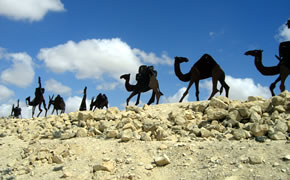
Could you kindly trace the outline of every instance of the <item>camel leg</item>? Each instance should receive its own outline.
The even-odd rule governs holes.
[[[274,90],[276,86],[276,85],[281,79],[281,75],[279,75],[279,77],[271,84],[269,88],[272,96],[275,96]]]
[[[192,79],[189,83],[189,84],[186,90],[181,98],[179,102],[182,102],[185,97],[188,93],[189,90],[194,82]]]
[[[39,106],[39,111],[40,111],[37,116],[38,118],[39,116],[40,115],[42,111],[41,107],[41,103],[39,103],[38,108]]]
[[[33,106],[32,109],[32,118],[33,118],[35,111],[36,106]]]
[[[195,83],[196,92],[195,96],[196,94],[196,98],[198,102],[199,100],[199,81],[198,79]]]
[[[156,96],[157,101],[156,104],[159,104],[159,100],[161,95],[159,88],[159,83],[155,76],[151,76],[149,83],[149,86],[153,91]],[[150,102],[152,98],[152,97],[151,97]],[[153,101],[151,102],[154,102],[154,98]],[[153,92],[152,95],[153,96]]]
[[[46,105],[44,97],[42,102],[45,110],[45,118],[47,115],[47,110]]]
[[[219,81],[221,83],[222,87],[220,88],[223,88],[224,87],[226,92],[226,96],[228,99],[229,94],[229,90],[230,88],[226,83],[224,79]]]
[[[212,92],[209,98],[207,99],[209,100],[218,92],[217,85],[217,81],[218,81],[216,77],[214,75],[212,78],[213,87],[212,88]]]
[[[130,99],[137,94],[139,93],[137,91],[133,91],[127,99],[126,102],[128,107]]]
[[[139,104],[140,98],[141,93],[139,91],[135,105],[137,106]]]
[[[290,69],[284,66],[280,66],[280,73],[281,79],[280,90],[282,93],[285,89],[285,81],[287,78],[290,72]]]
[[[147,104],[148,105],[152,104],[155,100],[155,93],[156,92],[152,91],[152,95],[150,99]]]

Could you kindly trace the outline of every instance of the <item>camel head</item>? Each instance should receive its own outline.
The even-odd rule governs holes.
[[[175,62],[178,63],[188,62],[189,60],[187,58],[183,57],[175,57]]]
[[[262,55],[263,50],[252,50],[245,52],[245,55],[248,55],[246,56],[250,55],[256,57],[261,57]]]
[[[54,96],[54,94],[51,98],[49,95],[49,99],[48,108],[48,110],[53,103],[54,105],[54,99],[53,101]]]
[[[125,75],[121,75],[120,78],[121,79],[129,80],[130,78],[130,74],[123,74]]]

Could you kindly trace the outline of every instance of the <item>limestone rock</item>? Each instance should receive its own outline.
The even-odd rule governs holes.
[[[159,156],[154,158],[154,162],[155,162],[157,166],[164,166],[171,163],[170,162],[170,161],[167,155],[165,154],[161,155],[163,156]]]
[[[215,97],[213,97],[210,101],[209,106],[214,108],[223,109],[227,109],[228,108],[228,104],[227,104],[221,100]]]
[[[93,172],[100,171],[104,171],[113,172],[115,168],[114,162],[110,161],[106,161],[100,164],[98,164],[93,166]]]
[[[264,124],[254,123],[251,128],[250,130],[254,136],[264,136],[267,132],[269,128],[268,125]]]
[[[77,131],[76,136],[77,137],[86,137],[87,135],[87,129],[83,128],[81,128]]]
[[[129,141],[134,138],[133,133],[131,129],[127,129],[123,131],[122,130],[121,137],[121,141],[125,142]]]

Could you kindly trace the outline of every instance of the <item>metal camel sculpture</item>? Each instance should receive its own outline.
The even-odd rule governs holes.
[[[58,116],[58,111],[60,110],[61,112],[59,113],[64,113],[65,111],[65,103],[62,97],[59,95],[56,96],[54,100],[53,97],[54,99],[54,94],[51,98],[49,95],[49,101],[48,108],[49,110],[51,105],[55,106],[53,108],[53,110],[51,114],[53,114],[56,109],[56,113]]]
[[[174,68],[175,73],[178,78],[182,81],[184,82],[188,82],[189,80],[189,84],[186,90],[181,98],[179,102],[182,102],[184,98],[188,93],[189,90],[193,84],[194,83],[195,83],[196,91],[196,98],[198,102],[199,100],[199,81],[207,78],[212,77],[212,79],[213,87],[212,92],[209,98],[210,99],[218,92],[217,85],[218,80],[221,84],[220,92],[221,94],[224,87],[226,92],[226,97],[228,97],[229,93],[229,88],[230,88],[225,81],[225,73],[212,57],[208,54],[205,54],[194,64],[189,72],[185,74],[182,73],[180,69],[180,64],[184,62],[188,62],[188,59],[184,57],[175,57]]]
[[[20,118],[18,117],[21,116],[21,108],[19,106],[19,100],[18,98],[17,105],[15,108],[13,103],[11,114],[11,116],[12,116],[16,118]]]
[[[287,78],[290,72],[290,57],[284,56],[281,57],[281,53],[280,52],[280,57],[276,56],[280,61],[279,62],[276,66],[265,67],[262,63],[262,54],[263,50],[250,50],[252,51],[248,51],[244,54],[247,55],[254,56],[255,58],[255,65],[258,71],[263,75],[267,76],[271,76],[279,74],[279,77],[271,84],[269,88],[271,92],[272,96],[275,96],[274,89],[276,85],[280,80],[281,82],[280,86],[280,90],[282,93],[285,89],[285,81]],[[285,44],[288,43],[289,48],[290,46],[290,41],[286,42],[284,42]]]
[[[87,88],[86,85],[83,91],[83,96],[79,110],[80,111],[86,111],[87,110],[86,103],[86,99],[87,95],[86,90],[87,92]]]
[[[30,100],[30,96],[26,98],[26,102],[27,106],[32,106],[32,118],[34,115],[36,106],[38,106],[39,110],[39,112],[37,116],[38,118],[42,111],[41,107],[41,104],[43,104],[45,111],[45,118],[47,114],[47,110],[44,97],[43,96],[43,95],[45,91],[45,90],[46,89],[42,88],[41,83],[41,78],[39,77],[38,79],[39,87],[35,89],[35,97],[31,102]]]
[[[90,105],[90,110],[94,110],[93,111],[97,108],[99,109],[103,109],[105,106],[108,110],[108,99],[106,95],[104,94],[99,93],[95,100],[94,101],[94,96],[92,99]]]
[[[157,99],[156,105],[157,104],[159,103],[160,96],[164,95],[163,94],[160,90],[158,81],[156,78],[157,74],[152,74],[150,69],[147,69],[148,67],[144,65],[142,65],[141,67],[140,65],[139,72],[140,72],[140,69],[144,68],[146,72],[144,73],[139,73],[139,75],[142,77],[137,78],[137,83],[136,85],[132,85],[129,83],[130,79],[130,74],[125,74],[120,76],[120,79],[125,79],[125,87],[128,92],[132,92],[126,101],[127,105],[128,105],[131,98],[137,94],[138,94],[136,103],[134,104],[136,105],[140,104],[139,103],[141,93],[146,92],[152,89],[153,90],[152,95],[150,99],[147,104],[149,105],[155,101],[155,95]]]

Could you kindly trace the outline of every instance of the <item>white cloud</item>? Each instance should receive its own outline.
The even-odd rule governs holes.
[[[288,27],[284,24],[280,26],[278,30],[279,32],[276,36],[275,34],[275,38],[280,42],[285,41],[289,41],[290,39],[290,29],[288,29]]]
[[[112,90],[116,88],[116,86],[117,86],[121,83],[117,82],[113,82],[111,83],[103,83],[97,86],[96,89],[99,90]]]
[[[2,85],[0,85],[0,102],[8,99],[13,95],[14,95],[14,92],[6,87]]]
[[[170,58],[164,52],[161,57],[158,57],[152,53],[147,54],[143,51],[136,49],[132,49],[129,45],[118,38],[113,39],[94,39],[84,40],[79,42],[69,41],[66,43],[50,48],[45,48],[41,49],[38,55],[38,59],[44,61],[45,65],[53,72],[58,73],[70,72],[75,73],[77,79],[94,78],[99,80],[105,77],[112,78],[113,80],[106,82],[107,84],[98,87],[99,89],[110,88],[114,88],[116,85],[116,80],[120,83],[120,74],[129,73],[133,74],[137,72],[139,67],[142,63],[163,64],[170,64],[171,62]]]
[[[179,102],[179,101],[181,98],[183,94],[186,90],[186,87],[183,87],[179,89],[177,93],[172,96],[169,96],[168,98],[164,96],[161,96],[161,102],[164,103],[175,103]],[[188,102],[189,94],[187,94],[183,100],[183,102]]]
[[[243,79],[239,78],[234,78],[230,76],[226,76],[226,82],[230,87],[229,93],[229,97],[230,99],[243,100],[247,100],[248,96],[260,96],[264,98],[270,98],[271,96],[270,91],[268,87],[265,87],[259,84],[254,84],[256,83],[252,80],[254,79],[246,78]],[[204,88],[207,89],[208,93],[208,97],[209,97],[212,91],[212,81],[210,80],[206,80],[201,83],[200,84],[200,88]],[[225,90],[223,90],[222,96],[225,96]],[[218,90],[220,89],[220,85],[218,82]],[[219,92],[215,96],[220,95]]]
[[[49,11],[53,11],[57,12],[64,11],[64,6],[60,0],[0,0],[0,15],[5,16],[11,19],[16,20],[27,20],[31,22],[36,21],[40,21]]]
[[[143,62],[155,65],[156,64],[163,64],[172,65],[174,60],[169,57],[168,56],[166,52],[163,52],[161,56],[162,57],[158,57],[153,53],[152,52],[148,54],[145,52],[139,49],[134,48],[133,51],[137,57],[141,59]]]
[[[33,81],[34,75],[35,73],[33,67],[33,62],[31,57],[26,53],[6,53],[4,50],[0,51],[0,59],[1,57],[13,62],[12,66],[4,70],[1,74],[1,80],[4,82],[15,85],[21,87],[26,87],[30,85]]]
[[[57,94],[70,96],[72,91],[72,89],[70,87],[66,86],[59,82],[54,79],[50,79],[45,82],[45,89],[48,91],[50,91]]]
[[[78,111],[82,100],[82,97],[76,96],[72,96],[74,97],[70,97],[65,101],[66,105],[66,108],[65,113],[75,112]],[[89,102],[88,97],[86,101],[87,109],[88,110],[89,110],[90,100]]]

